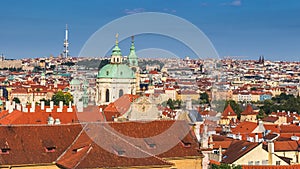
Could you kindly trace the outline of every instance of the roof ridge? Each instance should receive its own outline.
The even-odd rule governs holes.
[[[84,131],[85,131],[86,126],[87,128],[87,124],[85,124],[83,128],[82,126],[82,129],[78,135],[76,137],[72,143],[71,145],[70,143],[70,146],[56,159],[55,163],[59,162],[57,161],[60,160],[60,158],[64,156],[68,150],[72,147],[82,134],[83,132]]]

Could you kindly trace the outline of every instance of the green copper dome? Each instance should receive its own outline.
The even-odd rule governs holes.
[[[121,50],[118,46],[118,44],[116,44],[112,51],[112,56],[122,56]]]
[[[134,73],[127,65],[123,64],[106,64],[98,73],[98,78],[107,78],[124,79],[133,79],[135,78],[135,74]]]
[[[72,79],[70,83],[70,85],[80,85],[81,84],[80,80],[76,79]]]

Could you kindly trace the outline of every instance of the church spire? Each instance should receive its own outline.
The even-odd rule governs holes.
[[[134,36],[131,37],[131,42],[130,53],[128,57],[129,62],[129,66],[131,67],[135,67],[138,66],[138,60],[137,60],[138,58],[135,52],[134,40]]]
[[[115,46],[112,51],[111,62],[112,63],[122,63],[122,55],[121,50],[118,45],[118,38],[119,34],[117,32],[116,37]]]

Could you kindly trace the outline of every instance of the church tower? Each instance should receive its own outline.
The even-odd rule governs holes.
[[[140,74],[139,74],[140,72],[138,64],[138,58],[135,52],[134,37],[133,35],[131,38],[131,42],[130,53],[128,57],[128,64],[131,69],[132,69],[135,74],[136,78],[136,89],[138,93],[140,90]]]
[[[97,105],[106,104],[113,102],[120,97],[125,94],[136,94],[136,78],[135,73],[128,65],[123,63],[123,59],[122,55],[121,50],[118,45],[118,33],[116,36],[116,42],[115,46],[112,51],[111,60],[110,58],[110,63],[101,68],[98,73],[97,78],[96,101]]]
[[[138,66],[138,58],[135,52],[134,40],[134,36],[131,37],[131,42],[130,53],[128,57],[129,66],[132,68],[137,68]]]
[[[112,51],[112,54],[110,63],[113,64],[121,64],[122,62],[122,55],[121,50],[118,45],[118,34],[116,34],[116,41],[115,46]]]

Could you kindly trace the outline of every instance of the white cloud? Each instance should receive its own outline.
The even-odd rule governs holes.
[[[228,3],[224,2],[226,3],[222,3],[219,5],[228,6],[241,6],[242,4],[241,0],[234,0]]]
[[[230,5],[233,6],[241,6],[242,4],[241,5],[241,0],[235,0],[231,2]]]
[[[123,11],[127,14],[132,14],[144,12],[147,11],[143,8],[136,8],[132,9],[126,9]]]

